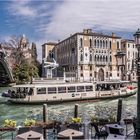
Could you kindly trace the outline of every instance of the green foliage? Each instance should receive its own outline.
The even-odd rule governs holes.
[[[16,121],[14,120],[6,119],[4,122],[3,126],[6,127],[16,127]]]
[[[30,81],[31,83],[32,77],[38,77],[38,69],[35,65],[27,63],[25,63],[21,65],[14,65],[13,69],[13,73],[15,80],[16,78],[16,83],[20,84],[23,83]]]

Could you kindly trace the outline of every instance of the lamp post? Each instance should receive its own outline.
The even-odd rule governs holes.
[[[134,35],[135,39],[135,43],[138,50],[137,65],[137,70],[138,84],[137,100],[137,116],[136,131],[136,138],[139,139],[140,139],[140,29],[138,29],[138,30]]]

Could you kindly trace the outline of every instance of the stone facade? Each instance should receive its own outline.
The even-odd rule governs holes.
[[[126,78],[127,80],[136,81],[137,79],[136,69],[134,68],[136,68],[134,62],[137,58],[138,52],[137,48],[135,44],[134,40],[122,40],[121,45],[122,43],[122,49],[126,52],[125,61],[126,61],[125,68]]]
[[[59,76],[59,72],[58,72],[60,69],[65,70],[67,78],[68,77],[74,77],[78,80],[80,81],[99,80],[101,81],[106,80],[110,80],[123,79],[121,78],[122,74],[122,70],[126,67],[124,67],[125,62],[123,62],[124,60],[124,55],[118,55],[118,51],[121,50],[121,37],[116,36],[114,33],[111,35],[106,35],[93,32],[92,31],[91,29],[84,29],[83,32],[74,34],[64,40],[61,41],[54,45],[55,47],[52,49],[55,50],[54,56],[56,60],[59,65],[59,67],[57,70],[57,76]],[[43,50],[43,54],[42,55],[46,57],[48,54],[48,52],[46,52],[46,56],[45,55]],[[118,62],[119,64],[121,60],[121,64],[118,68]],[[42,45],[42,48],[44,48],[44,45]]]

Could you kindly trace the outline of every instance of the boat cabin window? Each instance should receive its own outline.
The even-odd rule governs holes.
[[[58,93],[66,93],[66,87],[58,87]]]
[[[46,94],[46,88],[37,88],[37,94]]]
[[[93,91],[93,86],[86,86],[86,91]]]
[[[75,92],[75,87],[74,86],[72,87],[68,87],[68,93]]]
[[[29,95],[33,95],[33,88],[29,88],[28,96]],[[28,90],[27,88],[26,90]]]
[[[48,88],[48,94],[55,94],[56,92],[56,87],[50,87],[52,88]]]
[[[84,86],[77,86],[77,92],[84,92]]]
[[[28,88],[23,87],[25,88],[21,87],[18,87],[20,88],[16,88],[18,94],[19,93],[27,93],[28,92]]]

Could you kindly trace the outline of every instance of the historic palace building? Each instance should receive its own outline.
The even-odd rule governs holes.
[[[67,77],[73,77],[80,81],[97,80],[103,81],[106,80],[116,80],[120,79],[122,80],[126,78],[125,68],[126,54],[125,50],[122,51],[121,42],[121,37],[116,36],[113,32],[112,35],[104,35],[106,34],[92,32],[92,30],[90,29],[84,29],[83,32],[72,35],[64,40],[60,41],[56,44],[54,44],[53,50],[55,59],[59,65],[58,69],[57,70],[57,76],[59,76],[59,71],[61,70],[65,70],[66,76]],[[49,51],[51,51],[52,50],[47,51],[47,55],[46,53],[45,55],[46,51],[44,51],[45,47],[45,43],[44,45],[42,45],[43,50],[42,52],[43,57],[48,56],[49,56]]]

